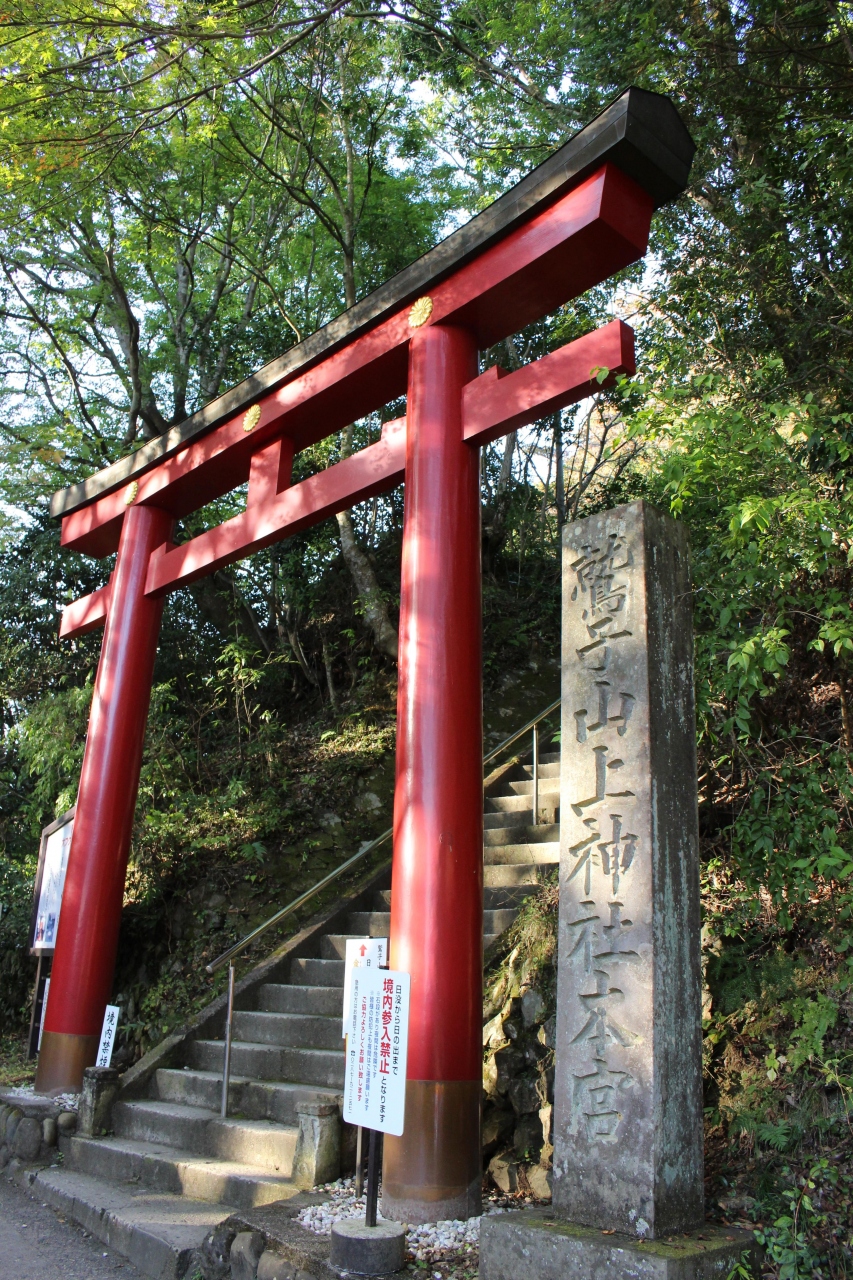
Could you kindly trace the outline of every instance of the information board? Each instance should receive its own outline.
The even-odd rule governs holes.
[[[39,860],[34,892],[33,912],[30,936],[30,953],[36,955],[52,955],[55,948],[75,812],[73,807],[42,831],[39,852]]]
[[[410,974],[392,970],[356,967],[352,973],[352,1030],[347,1041],[343,1119],[352,1124],[398,1136],[402,1134],[404,1127],[406,1071],[410,984]]]
[[[351,1015],[352,972],[355,967],[383,967],[387,964],[388,946],[388,938],[355,937],[347,939],[345,950],[345,968],[343,998],[342,1036],[346,1037],[351,1031],[350,1019]]]

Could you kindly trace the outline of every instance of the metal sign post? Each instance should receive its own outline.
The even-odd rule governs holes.
[[[383,1138],[383,1134],[375,1129],[370,1130],[369,1144],[365,1224],[369,1227],[375,1227],[377,1222],[378,1188]]]

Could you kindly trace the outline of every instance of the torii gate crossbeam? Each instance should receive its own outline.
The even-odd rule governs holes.
[[[109,585],[66,609],[60,634],[71,637],[105,625],[81,778],[37,1079],[41,1091],[76,1089],[94,1054],[113,975],[123,890],[162,604],[166,593],[401,482],[406,482],[401,582],[397,765],[392,881],[391,964],[412,974],[405,1135],[386,1141],[383,1212],[410,1222],[470,1216],[479,1211],[482,976],[482,728],[479,445],[589,394],[605,369],[607,379],[634,371],[633,332],[618,320],[513,373],[492,369],[478,376],[478,353],[643,256],[654,209],[684,190],[694,147],[670,100],[633,88],[493,206],[343,316],[175,429],[92,478],[55,495],[51,511],[62,518],[62,544],[96,556],[118,553]],[[290,484],[294,453],[406,392],[407,417],[385,426],[381,440],[311,479]],[[249,480],[246,512],[178,547],[170,543],[174,520]]]

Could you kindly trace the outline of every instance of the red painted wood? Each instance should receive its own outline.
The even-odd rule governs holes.
[[[474,259],[432,290],[433,322],[465,323],[481,349],[548,313],[644,254],[653,210],[651,197],[616,167],[606,166]],[[276,435],[286,433],[299,451],[406,391],[407,345],[412,335],[407,307],[369,332],[259,401],[260,423],[248,434],[243,430],[242,415],[216,429],[138,479],[137,503],[154,502],[182,516],[246,481],[252,454]],[[70,515],[63,522],[62,545],[95,555],[106,555],[115,548],[127,491],[119,490]]]
[[[635,374],[633,329],[617,319],[605,326],[512,373],[494,367],[464,387],[462,406],[464,439],[470,444],[484,445],[512,430],[531,423],[615,382],[617,374]],[[595,371],[607,368],[610,374],[601,384],[596,380]]]
[[[251,460],[247,501],[247,508],[253,508],[274,499],[284,490],[288,488],[291,482],[294,448],[293,441],[287,437],[283,437],[259,450],[253,455]]]
[[[385,425],[382,441],[288,491],[294,444],[284,437],[259,450],[252,459],[246,512],[174,549],[166,547],[152,561],[146,590],[152,594],[174,589],[294,533],[389,488],[403,479],[402,455],[405,418]],[[633,330],[618,319],[513,373],[493,368],[464,387],[462,403],[463,437],[467,443],[480,445],[611,384],[619,373],[635,373]],[[67,607],[60,634],[65,638],[92,630],[103,622],[105,610],[94,595]],[[590,374],[606,366],[611,372],[602,385]]]
[[[162,606],[162,602],[144,597],[144,585],[150,554],[169,537],[172,524],[170,514],[152,507],[131,507],[126,514],[112,584],[112,598],[94,690],[53,966],[45,1030],[78,1036],[98,1035],[111,991],[127,863]]]
[[[393,487],[403,479],[405,463],[405,418],[385,424],[381,440],[322,472],[256,504],[250,501],[245,512],[175,548],[164,548],[152,557],[146,587],[146,594],[158,595],[185,585],[202,576],[322,521],[335,513]]]
[[[476,1080],[481,1076],[482,996],[482,912],[483,899],[480,523],[479,451],[461,440],[461,392],[476,371],[476,339],[460,328],[436,324],[419,331],[412,340],[408,408],[405,512],[402,557],[397,752],[390,941],[390,966],[412,974],[407,1073],[410,1079],[440,1081]]]
[[[59,639],[68,639],[82,636],[103,626],[107,617],[112,589],[112,580],[105,586],[86,596],[78,599],[67,606],[63,611],[59,632]]]

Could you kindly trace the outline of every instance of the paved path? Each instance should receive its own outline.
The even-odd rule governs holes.
[[[0,1175],[0,1280],[116,1280],[143,1280],[142,1274],[118,1254],[83,1232],[81,1228]]]

